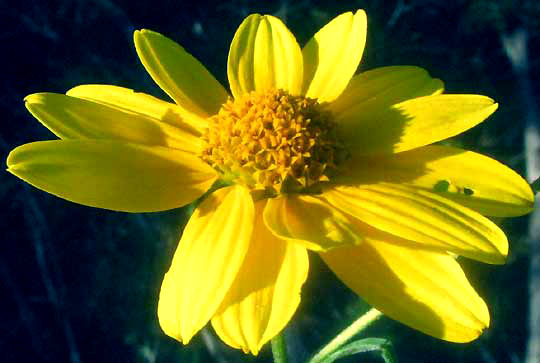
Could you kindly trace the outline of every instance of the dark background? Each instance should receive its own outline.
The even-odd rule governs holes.
[[[193,54],[225,85],[228,47],[236,29],[245,16],[253,12],[275,14],[285,21],[302,46],[323,24],[342,12],[364,7],[368,15],[368,39],[360,71],[386,65],[417,64],[445,82],[448,93],[475,93],[488,95],[500,103],[499,110],[483,124],[452,140],[453,144],[490,155],[525,175],[523,135],[526,117],[531,118],[538,96],[540,29],[540,5],[535,1],[414,1],[221,1],[197,2],[177,0],[130,1],[126,0],[0,0],[0,91],[0,154],[3,160],[11,149],[26,142],[55,138],[24,109],[23,98],[30,93],[48,91],[61,93],[78,84],[97,83],[120,85],[166,98],[137,60],[132,40],[133,29],[153,29],[177,41]],[[263,362],[272,360],[267,346],[257,359],[223,345],[209,327],[200,333],[185,347],[162,334],[155,313],[161,278],[168,267],[182,229],[191,211],[189,207],[162,213],[136,215],[99,210],[70,203],[30,187],[6,172],[0,172],[0,199],[2,203],[0,258],[0,362]],[[509,220],[499,221],[509,237],[511,250],[507,265],[491,266],[460,260],[474,286],[487,301],[492,317],[492,326],[478,341],[462,345],[439,341],[384,318],[368,329],[367,335],[391,338],[400,362],[523,362],[528,336],[528,283],[529,249],[526,217]],[[304,288],[302,303],[286,333],[297,362],[303,361],[367,308],[351,293],[312,254],[310,276]],[[527,35],[528,68],[516,73],[501,40],[519,32]],[[351,361],[381,361],[376,355],[347,360]]]

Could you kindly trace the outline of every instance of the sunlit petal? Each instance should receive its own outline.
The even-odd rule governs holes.
[[[354,76],[345,90],[338,98],[327,106],[337,122],[361,124],[370,120],[374,114],[385,108],[412,98],[442,93],[444,87],[442,81],[431,78],[428,72],[422,68],[411,66],[389,66],[366,71]]]
[[[307,248],[313,250],[325,250],[349,244],[360,243],[347,216],[321,199],[306,195],[289,195],[268,200],[264,213],[264,219],[267,227],[278,237],[303,244]]]
[[[235,98],[254,90],[262,90],[274,88],[283,89],[294,95],[299,94],[301,89],[303,69],[301,50],[294,36],[278,18],[268,15],[253,14],[247,17],[239,27],[232,41],[228,61],[228,77],[232,92]]]
[[[179,207],[189,203],[200,197],[212,185],[216,178],[216,171],[191,154],[170,148],[101,140],[59,140],[30,143],[20,146],[13,150],[7,158],[8,171],[34,186],[62,198],[78,203],[90,206],[120,211],[135,212],[146,212],[166,210]]]
[[[145,115],[176,127],[184,131],[198,136],[205,131],[208,126],[207,119],[194,114],[173,103],[167,102],[147,94],[130,89],[111,85],[87,84],[77,86],[67,91],[66,95],[89,100],[106,105],[126,112]]]
[[[335,249],[320,255],[341,280],[368,303],[390,317],[434,337],[454,342],[468,342],[478,337],[489,324],[490,320],[487,306],[471,286],[457,261],[451,255],[406,247],[367,237],[366,242],[358,246]]]
[[[252,238],[254,216],[254,205],[249,191],[240,185],[218,190],[210,195],[197,208],[186,226],[170,267],[164,278],[161,289],[158,307],[158,314],[160,325],[166,334],[187,344],[196,332],[202,328],[213,316],[223,300],[241,268]]]
[[[339,15],[318,31],[302,50],[304,65],[304,72],[303,93],[308,97],[317,98],[319,102],[330,102],[334,100],[343,92],[357,68],[362,57],[366,40],[367,28],[367,18],[364,10],[359,10],[355,13],[349,12]]]
[[[342,173],[332,181],[337,184],[348,185],[376,184],[385,182],[406,184],[434,192],[486,215],[501,217],[519,216],[531,212],[534,201],[534,196],[528,183],[514,171],[495,160],[477,153],[447,146],[428,146],[402,153],[368,157],[358,157],[348,160],[342,167]]]
[[[508,248],[508,243],[505,235],[495,224],[478,213],[434,193],[402,185],[390,184],[373,184],[375,185],[349,186],[335,187],[323,193],[324,197],[334,206],[368,224],[376,228],[427,247],[433,247],[443,251],[448,251],[483,262],[497,264],[504,263]]]
[[[137,52],[142,63],[154,80],[177,104],[186,110],[203,117],[217,113],[222,104],[227,100],[228,94],[221,84],[215,79],[201,63],[188,53],[178,44],[159,33],[144,29],[135,31],[134,40]]]
[[[478,95],[449,95],[443,94],[415,98],[373,111],[367,118],[364,114],[357,122],[350,118],[351,122],[340,122],[338,131],[341,138],[348,146],[350,151],[355,154],[396,153],[416,148],[449,138],[465,131],[483,121],[497,109],[497,104],[490,98]]]
[[[187,132],[143,113],[138,113],[127,110],[123,110],[103,104],[84,99],[61,94],[49,93],[38,93],[25,97],[26,108],[46,127],[62,139],[107,139],[151,145],[160,145],[195,153],[200,152],[204,144],[203,140],[193,132]]]
[[[298,244],[288,242],[275,237],[264,224],[262,213],[266,202],[261,201],[256,204],[256,215],[252,239],[242,267],[216,315],[212,320],[212,325],[221,339],[231,346],[239,348],[256,355],[264,344],[282,330],[292,317],[300,301],[300,289],[307,277],[309,264],[306,249]]]

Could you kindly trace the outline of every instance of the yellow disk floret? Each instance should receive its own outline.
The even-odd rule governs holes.
[[[208,144],[200,156],[223,175],[223,179],[233,182],[242,183],[253,189],[263,189],[271,193],[286,193],[306,191],[318,183],[329,180],[339,163],[344,157],[344,152],[335,135],[335,125],[329,112],[323,110],[320,104],[314,99],[290,95],[287,91],[275,89],[261,91],[253,91],[236,100],[228,100],[216,115],[210,118],[209,129],[203,137]]]

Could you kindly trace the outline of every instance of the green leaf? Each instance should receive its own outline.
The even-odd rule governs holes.
[[[533,190],[534,194],[537,194],[540,190],[540,178],[539,176],[531,185],[531,189]]]
[[[337,349],[318,362],[323,363],[332,363],[339,359],[356,354],[376,351],[380,351],[383,359],[385,363],[397,363],[397,359],[396,359],[392,349],[392,345],[389,340],[381,338],[365,338],[345,345]]]

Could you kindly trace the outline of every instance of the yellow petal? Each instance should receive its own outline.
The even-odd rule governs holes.
[[[357,187],[345,186],[336,187],[323,193],[324,197],[334,206],[368,224],[378,229],[417,243],[421,246],[451,252],[487,263],[501,264],[505,262],[508,249],[508,243],[505,235],[495,224],[478,213],[436,194],[423,190],[402,185],[382,184],[362,185]]]
[[[361,124],[370,120],[374,113],[400,102],[413,98],[442,93],[444,86],[440,80],[431,78],[427,71],[421,68],[412,66],[390,66],[378,68],[361,73],[353,77],[345,91],[333,102],[328,105],[328,109],[332,112],[336,122]]]
[[[180,106],[188,111],[203,117],[209,116],[217,113],[222,104],[226,102],[228,95],[223,87],[208,71],[201,63],[188,53],[178,44],[161,34],[145,29],[134,32],[134,40],[137,52],[141,61],[148,72],[157,84]]]
[[[103,140],[57,140],[31,143],[20,146],[10,152],[7,161],[8,171],[34,186],[62,198],[78,203],[90,206],[120,211],[135,212],[148,212],[172,209],[192,202],[208,190],[216,178],[216,173],[212,168],[189,153],[168,148]]]
[[[175,104],[161,100],[145,93],[136,92],[130,89],[117,86],[93,84],[75,86],[66,93],[67,95],[92,101],[127,112],[144,115],[161,121],[176,127],[186,132],[199,136],[207,129],[208,123],[206,119],[189,112]]]
[[[30,95],[25,98],[25,104],[28,110],[46,127],[62,139],[103,139],[116,140],[149,145],[159,145],[180,149],[185,151],[198,153],[204,145],[203,140],[193,133],[188,132],[144,114],[123,110],[92,101],[60,94],[50,93],[39,93]]]
[[[262,215],[266,201],[259,201],[255,206],[255,223],[251,242],[243,264],[234,282],[222,303],[221,307],[212,320],[212,325],[221,339],[229,345],[257,355],[262,345],[279,333],[288,323],[295,311],[300,301],[300,290],[307,277],[309,263],[306,249],[298,244],[287,242],[276,237],[265,227]]]
[[[431,336],[453,342],[466,342],[476,339],[489,324],[489,313],[486,305],[473,289],[456,260],[447,254],[427,251],[393,244],[367,237],[366,242],[358,246],[335,249],[320,255],[323,259],[342,281],[368,303],[390,317]]]
[[[488,97],[477,95],[448,95],[442,94],[415,98],[377,110],[370,111],[369,117],[363,116],[360,122],[344,122],[339,125],[338,133],[342,140],[347,144],[354,154],[395,153],[405,151],[433,143],[454,136],[463,132],[483,121],[497,109],[497,105]],[[358,114],[363,113],[359,109]]]
[[[278,237],[300,243],[309,249],[318,251],[360,242],[347,216],[320,199],[306,195],[287,195],[268,200],[264,213],[264,219],[267,227]]]
[[[169,270],[165,275],[161,288],[158,306],[158,314],[160,325],[166,334],[187,344],[195,333],[199,330],[212,318],[239,272],[249,247],[252,234],[254,218],[254,208],[252,199],[248,190],[240,185],[217,190],[198,206],[185,228]]]
[[[308,97],[317,98],[319,102],[330,102],[334,100],[343,92],[360,63],[366,41],[367,27],[367,19],[364,10],[359,10],[354,14],[350,12],[339,15],[318,31],[302,50],[304,65],[303,93]]]
[[[303,76],[302,56],[300,48],[294,36],[279,19],[269,15],[252,14],[245,19],[239,27],[231,44],[228,60],[228,77],[232,93],[235,98],[254,90],[263,90],[273,88],[284,89],[295,95],[300,93]]]
[[[401,153],[377,156],[356,157],[349,160],[342,166],[343,173],[333,180],[336,184],[358,185],[365,184],[374,184],[384,182],[405,184],[431,191],[477,211],[482,214],[499,217],[509,217],[522,215],[531,211],[534,203],[534,196],[528,183],[511,169],[493,159],[473,152],[451,147],[441,146],[428,146]]]

